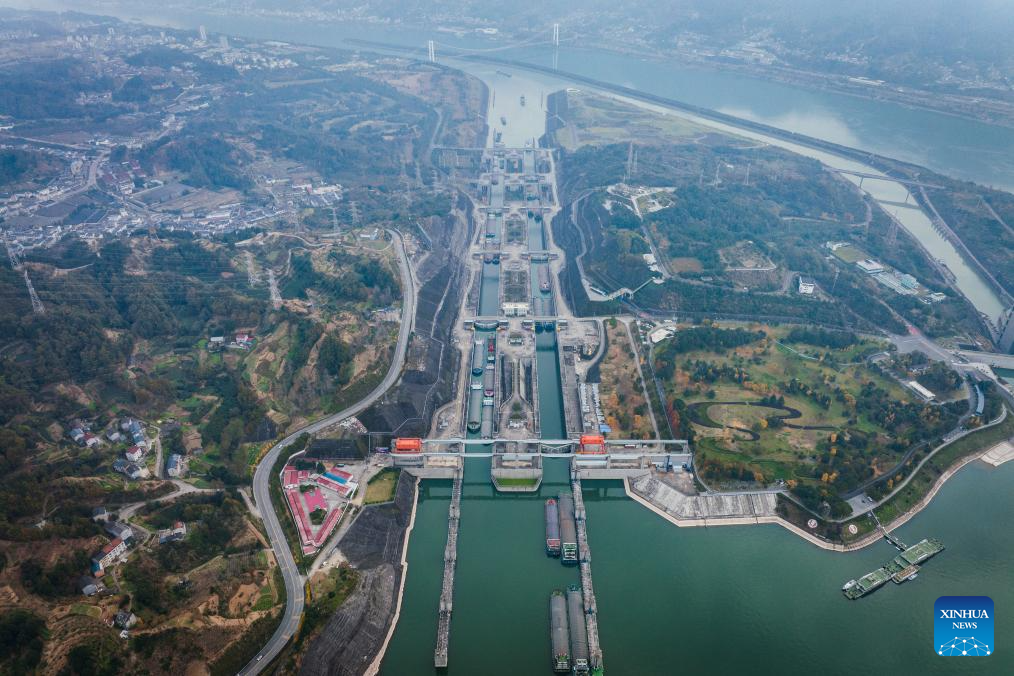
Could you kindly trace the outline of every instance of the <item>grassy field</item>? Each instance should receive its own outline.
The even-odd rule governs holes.
[[[383,470],[368,481],[364,504],[374,504],[378,503],[389,502],[394,499],[397,484],[400,473],[400,469],[393,469],[389,468]]]
[[[688,413],[698,438],[699,460],[713,459],[722,463],[741,463],[769,482],[774,479],[795,479],[801,482],[814,482],[812,467],[829,448],[831,435],[847,429],[875,435],[886,435],[886,431],[863,413],[854,418],[851,408],[836,395],[838,387],[857,400],[865,384],[872,384],[886,391],[891,400],[913,402],[912,394],[896,382],[871,370],[862,359],[863,354],[882,347],[878,342],[863,340],[845,349],[835,350],[799,343],[781,344],[790,330],[784,327],[756,326],[767,334],[767,338],[722,352],[696,350],[676,355],[674,377],[666,385],[671,398],[680,398],[690,406]],[[696,362],[707,362],[709,370],[733,369],[746,374],[741,380],[724,376],[709,382],[695,374]],[[785,407],[733,404],[724,402],[759,402],[766,397],[778,397]],[[885,465],[895,460],[894,455],[885,449],[878,461]],[[799,391],[789,391],[786,386],[794,380],[803,385]]]
[[[708,134],[710,130],[678,116],[658,113],[641,109],[611,98],[585,92],[568,94],[569,119],[577,127],[576,142],[569,129],[565,128],[557,132],[557,140],[570,150],[582,145],[591,144],[622,143],[630,141],[643,142],[691,138]]]
[[[500,486],[509,487],[528,487],[536,485],[539,479],[533,478],[527,478],[524,477],[520,478],[497,478],[497,482]]]

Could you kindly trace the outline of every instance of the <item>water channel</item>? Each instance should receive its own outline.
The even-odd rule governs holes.
[[[590,542],[593,551],[600,632],[608,674],[620,675],[687,673],[812,675],[815,663],[826,676],[865,674],[1014,674],[1014,652],[999,645],[993,657],[968,660],[941,658],[933,653],[933,602],[940,595],[989,595],[999,610],[1014,607],[1009,563],[1014,557],[1014,531],[994,526],[1014,520],[1014,462],[993,470],[975,462],[950,480],[926,510],[896,532],[905,541],[938,536],[948,548],[926,565],[919,578],[900,587],[892,583],[861,601],[847,602],[838,589],[844,581],[882,565],[897,553],[885,542],[846,556],[821,550],[776,525],[678,529],[625,497],[619,482],[584,482]],[[489,460],[471,458],[467,463],[448,674],[550,674],[546,599],[551,590],[577,581],[577,573],[544,555],[542,500],[566,488],[566,460],[547,460],[545,480],[537,496],[496,496],[488,482]],[[431,675],[442,558],[450,489],[449,482],[424,482],[409,552],[408,582],[400,621],[381,671],[387,676]],[[998,621],[997,641],[1011,638],[1007,621]]]

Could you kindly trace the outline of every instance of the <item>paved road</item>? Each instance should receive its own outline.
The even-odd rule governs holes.
[[[202,489],[194,486],[179,479],[174,479],[170,481],[176,486],[173,492],[152,500],[147,500],[129,504],[118,509],[117,513],[119,520],[125,522],[132,518],[140,508],[150,504],[159,504],[172,501],[184,495],[194,493],[212,493],[217,492],[221,489]]]
[[[397,244],[402,285],[404,289],[402,319],[394,358],[385,379],[367,396],[348,408],[294,431],[271,448],[258,465],[253,481],[254,499],[260,511],[277,561],[284,579],[286,594],[286,606],[280,624],[266,645],[239,673],[243,675],[258,674],[278,655],[298,629],[305,604],[304,580],[298,569],[270,499],[269,485],[272,479],[272,468],[283,450],[287,448],[303,433],[313,434],[367,408],[383,395],[399,379],[415,317],[416,291],[401,233],[390,231]]]

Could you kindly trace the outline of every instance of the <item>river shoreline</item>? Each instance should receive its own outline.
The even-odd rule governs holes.
[[[402,573],[394,613],[384,641],[375,657],[364,673],[367,676],[375,676],[380,673],[380,668],[388,647],[392,639],[400,617],[408,573],[408,558],[409,545],[415,522],[418,506],[419,488],[421,479],[416,478],[414,482],[412,508],[409,523],[406,529],[403,542],[401,558]]]
[[[878,542],[884,537],[879,533],[874,531],[851,543],[845,544],[836,544],[820,538],[804,530],[779,516],[736,517],[712,519],[679,519],[666,512],[632,490],[629,479],[625,477],[623,482],[626,495],[634,501],[679,528],[771,524],[777,524],[808,542],[825,550],[846,553],[858,551]],[[972,453],[959,461],[939,476],[927,493],[913,506],[884,526],[889,529],[895,529],[904,525],[929,505],[946,482],[967,465],[982,458],[998,445],[994,444],[988,447]]]

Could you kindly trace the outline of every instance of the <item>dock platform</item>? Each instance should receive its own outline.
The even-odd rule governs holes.
[[[848,599],[855,600],[872,592],[884,585],[888,580],[893,580],[896,584],[900,584],[915,577],[920,569],[920,565],[940,552],[944,550],[943,544],[936,539],[928,538],[902,550],[900,554],[887,564],[857,579],[847,582],[842,588],[843,593]],[[900,543],[899,539],[890,537],[884,529],[885,538],[897,547]]]
[[[590,548],[588,542],[586,524],[586,515],[581,485],[581,481],[576,469],[572,469],[571,476],[572,489],[574,501],[578,539],[579,565],[581,577],[581,585],[587,629],[587,635],[590,666],[593,673],[600,672],[603,668],[603,656],[599,638],[597,623],[597,608],[592,579]]]
[[[446,668],[448,664],[449,632],[453,602],[454,575],[456,566],[456,553],[459,527],[460,505],[464,470],[462,466],[455,473],[453,482],[452,495],[448,517],[448,534],[444,557],[444,565],[442,585],[438,615],[438,627],[436,645],[434,653],[434,665],[438,668]]]

